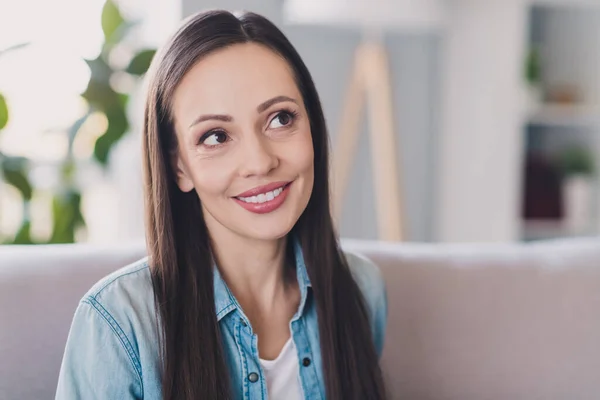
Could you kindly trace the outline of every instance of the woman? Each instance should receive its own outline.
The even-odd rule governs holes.
[[[328,140],[321,106],[308,70],[290,43],[272,23],[251,12],[238,16],[222,11],[212,11],[190,17],[155,58],[150,72],[143,143],[148,258],[117,271],[94,286],[78,306],[70,332],[59,379],[57,399],[321,399],[382,399],[386,397],[378,357],[382,349],[386,318],[385,288],[377,269],[367,260],[341,252],[330,217],[328,177]]]

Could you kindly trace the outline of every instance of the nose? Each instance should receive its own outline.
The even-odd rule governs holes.
[[[250,134],[252,135],[247,135],[241,147],[242,147],[243,157],[240,157],[240,175],[244,177],[261,176],[266,175],[278,166],[279,160],[267,138],[265,138],[260,134]]]

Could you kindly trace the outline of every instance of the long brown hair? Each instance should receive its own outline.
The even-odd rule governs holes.
[[[184,399],[231,399],[232,395],[214,306],[213,263],[208,233],[203,217],[199,199],[195,190],[185,194],[177,188],[171,156],[177,148],[171,107],[173,92],[187,71],[204,56],[218,49],[236,44],[251,42],[263,45],[285,58],[293,71],[309,117],[314,149],[314,186],[308,205],[291,232],[300,242],[312,286],[312,293],[317,310],[326,393],[329,400],[385,399],[383,380],[372,338],[367,310],[360,290],[353,279],[345,258],[340,249],[330,214],[328,172],[328,137],[320,101],[310,74],[297,52],[279,29],[265,18],[253,13],[237,16],[225,11],[211,11],[191,16],[156,56],[151,67],[145,113],[143,145],[147,243],[156,302],[161,347],[163,396],[165,400]]]

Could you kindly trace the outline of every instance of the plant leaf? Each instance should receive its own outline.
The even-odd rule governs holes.
[[[70,152],[72,147],[75,139],[78,133],[85,122],[92,113],[91,109],[89,109],[86,113],[85,115],[84,115],[74,122],[68,130],[68,136],[69,150]]]
[[[102,52],[99,56],[94,59],[88,60],[90,59],[85,60],[91,72],[90,79],[91,80],[108,85],[110,81],[110,78],[113,72],[112,68],[108,64],[103,53]]]
[[[29,45],[28,41],[23,43],[20,43],[1,50],[0,51],[0,56],[1,56],[6,53],[20,49],[25,47]]]
[[[49,243],[73,243],[75,240],[75,233],[78,228],[86,224],[80,209],[81,195],[73,189],[71,189],[62,194],[55,195],[53,199],[52,209],[53,213],[53,231]]]
[[[139,76],[145,74],[149,68],[152,60],[157,50],[151,49],[147,49],[141,51],[136,54],[130,62],[126,70],[128,73]]]
[[[119,43],[127,34],[130,30],[138,24],[138,22],[124,21],[113,33],[109,41],[105,41],[102,46],[102,52],[107,53],[111,51],[113,47]]]
[[[101,22],[106,42],[110,43],[114,43],[116,41],[115,34],[121,26],[125,21],[120,11],[115,2],[111,0],[107,0],[103,7],[101,18]]]
[[[119,97],[119,102],[120,106],[124,109],[126,109],[127,106],[129,101],[129,95],[124,93],[118,93]]]
[[[89,83],[87,88],[82,95],[93,108],[103,111],[112,107],[120,102],[120,97],[118,93],[114,91],[110,85],[106,83],[102,83],[92,79]]]
[[[27,175],[27,159],[20,157],[5,157],[2,160],[2,171],[6,182],[14,187],[21,192],[24,200],[27,201],[31,200],[32,194],[32,187]]]
[[[595,172],[595,162],[593,153],[588,149],[584,147],[571,147],[563,151],[560,157],[560,165],[561,171],[564,176],[577,175],[575,174],[593,175]]]
[[[9,119],[9,115],[8,106],[5,98],[0,92],[0,130],[4,128],[7,124]]]
[[[117,105],[106,111],[106,116],[108,120],[108,127],[104,134],[97,139],[94,149],[94,156],[103,166],[107,166],[109,154],[113,146],[122,138],[129,128],[129,124],[124,110]]]
[[[12,244],[33,244],[30,231],[31,231],[31,224],[29,220],[24,220],[16,235],[15,236],[14,241],[13,239]]]

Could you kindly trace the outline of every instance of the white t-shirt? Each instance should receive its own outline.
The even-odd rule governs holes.
[[[295,347],[291,337],[286,343],[278,356],[275,360],[266,360],[260,359],[260,363],[263,369],[267,383],[268,397],[271,400],[303,400],[303,393],[301,387],[299,372],[299,361]]]

